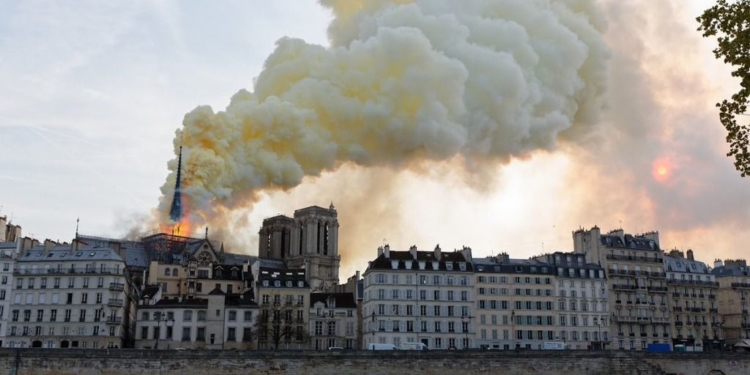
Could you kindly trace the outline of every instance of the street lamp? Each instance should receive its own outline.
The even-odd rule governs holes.
[[[168,327],[172,327],[174,324],[174,319],[167,319],[165,315],[165,314],[161,313],[161,312],[157,314],[156,320],[157,324],[155,327],[160,328],[160,326],[161,322],[165,322],[165,328]],[[156,335],[156,340],[155,344],[154,349],[158,349],[159,341],[161,334],[161,333],[160,329],[159,329]]]

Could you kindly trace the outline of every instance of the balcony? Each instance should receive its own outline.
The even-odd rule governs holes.
[[[634,256],[622,255],[608,254],[605,259],[612,260],[632,261],[637,262],[644,262],[659,263],[659,264],[663,263],[663,259],[659,257],[649,258],[641,256]]]
[[[645,332],[641,332],[640,335],[640,337],[647,337],[647,333]]]
[[[56,275],[79,274],[108,275],[122,275],[124,270],[113,268],[98,268],[72,267],[61,269],[13,269],[13,276],[36,275]]]
[[[636,286],[635,285],[617,284],[613,284],[613,289],[618,290],[635,290],[636,288]]]
[[[748,314],[748,310],[747,309],[743,309],[742,311],[742,315],[746,315]]]
[[[718,308],[710,308],[709,311],[710,313],[714,314],[718,314]]]
[[[120,283],[110,283],[109,288],[110,291],[123,291],[124,289],[124,284]]]
[[[682,307],[676,306],[677,307],[673,307],[673,311],[678,312],[682,312],[683,308],[682,310]]]
[[[708,295],[708,299],[710,300],[714,300],[716,299],[716,295]]]
[[[121,299],[109,299],[107,303],[107,306],[112,307],[122,307],[124,303],[125,302]]]
[[[672,294],[674,298],[678,298],[680,297],[680,293],[676,292],[672,293]]]
[[[648,287],[648,290],[651,292],[661,292],[665,293],[669,290],[668,289],[667,287]]]
[[[650,318],[646,317],[638,317],[637,320],[639,324],[650,324],[651,322]]]
[[[741,323],[741,328],[748,329],[746,328],[750,328],[750,324],[748,323]]]
[[[663,333],[663,337],[667,338],[668,336],[669,338],[669,333],[665,333],[667,332]]]
[[[681,321],[675,321],[675,326],[680,327],[684,326],[683,325],[683,322]]]
[[[122,324],[122,317],[110,317],[106,320],[106,324],[111,325],[118,325]]]
[[[750,283],[741,283],[737,282],[735,283],[731,283],[731,287],[734,288],[750,288]]]
[[[701,322],[697,322],[697,321],[692,324],[696,327],[701,326]]]

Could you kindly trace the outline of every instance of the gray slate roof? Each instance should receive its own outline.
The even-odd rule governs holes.
[[[69,261],[73,262],[88,261],[123,261],[117,253],[112,249],[108,247],[90,246],[80,246],[76,252],[72,252],[72,246],[57,246],[53,248],[45,255],[44,246],[37,246],[27,250],[24,256],[18,258],[16,262],[37,262],[60,261]]]
[[[710,273],[708,266],[704,263],[699,261],[691,260],[685,258],[681,258],[665,255],[664,257],[664,261],[666,264],[666,270],[669,272],[696,273],[702,274],[706,274]]]

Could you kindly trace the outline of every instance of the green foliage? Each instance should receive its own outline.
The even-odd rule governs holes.
[[[703,32],[703,37],[716,37],[719,46],[714,50],[715,57],[734,67],[732,75],[741,79],[741,89],[728,100],[724,100],[716,105],[720,110],[720,121],[728,132],[726,139],[730,146],[730,152],[726,155],[735,158],[735,167],[744,177],[750,174],[750,153],[748,149],[748,138],[750,129],[747,124],[738,124],[737,115],[746,115],[750,90],[750,37],[750,0],[740,0],[729,2],[725,0],[717,0],[717,4],[706,10],[697,20],[700,24],[698,31]]]

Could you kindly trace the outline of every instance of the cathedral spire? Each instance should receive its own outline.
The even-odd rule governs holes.
[[[178,166],[173,199],[170,211],[170,217],[171,221],[176,223],[180,222],[183,214],[182,210],[181,193],[181,185],[182,145],[182,140],[181,140],[179,156],[178,161]]]

